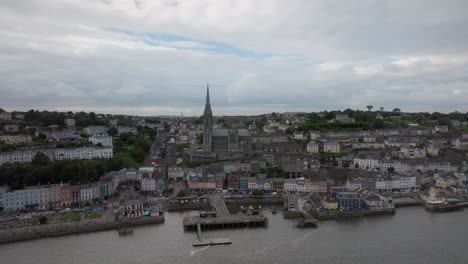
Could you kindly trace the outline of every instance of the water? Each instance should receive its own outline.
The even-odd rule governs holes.
[[[320,222],[318,229],[298,229],[293,227],[293,223],[284,219],[280,213],[276,215],[268,214],[270,224],[268,228],[221,230],[204,232],[205,237],[230,237],[233,245],[211,246],[196,248],[192,247],[192,242],[196,237],[196,233],[187,233],[183,231],[182,224],[183,213],[166,213],[166,222],[162,225],[148,226],[135,228],[133,236],[119,237],[117,231],[110,231],[53,238],[0,245],[0,260],[2,264],[21,264],[32,263],[36,264],[87,263],[139,263],[143,264],[166,263],[289,263],[414,263],[468,263],[468,232],[465,226],[468,222],[468,210],[446,214],[434,214],[417,207],[397,209],[395,216],[375,217],[349,221],[330,221]]]

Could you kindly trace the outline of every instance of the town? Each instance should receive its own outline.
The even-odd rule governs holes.
[[[390,111],[368,105],[365,110],[351,110],[311,113],[274,113],[255,116],[215,116],[211,104],[209,87],[206,87],[205,111],[201,117],[149,117],[66,112],[8,112],[0,110],[1,135],[0,172],[0,242],[4,242],[48,236],[117,228],[125,234],[132,225],[164,223],[164,212],[179,211],[199,211],[198,216],[186,217],[181,225],[187,230],[199,230],[199,246],[217,242],[202,239],[201,229],[253,226],[268,226],[268,219],[263,215],[262,210],[282,210],[284,218],[292,218],[298,227],[317,226],[319,221],[352,218],[395,213],[399,206],[424,206],[428,211],[447,212],[461,210],[468,205],[467,179],[468,129],[468,114],[456,112],[448,114],[436,113],[407,113],[397,108]]]

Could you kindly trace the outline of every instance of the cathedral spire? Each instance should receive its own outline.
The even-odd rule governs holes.
[[[209,90],[209,85],[207,82],[207,86],[206,101],[206,106],[210,105],[210,101]]]

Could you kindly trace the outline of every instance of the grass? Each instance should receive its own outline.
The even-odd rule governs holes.
[[[63,223],[66,222],[73,222],[80,221],[81,219],[81,215],[73,213],[69,214],[67,214],[59,216],[57,220]]]
[[[92,219],[98,219],[102,217],[102,214],[100,213],[92,213],[87,215],[86,214],[85,219],[89,220]]]

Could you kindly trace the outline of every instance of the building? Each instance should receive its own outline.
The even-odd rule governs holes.
[[[131,134],[137,134],[138,131],[137,130],[135,127],[123,126],[117,126],[118,134],[119,135],[126,133]]]
[[[361,210],[363,207],[363,200],[361,196],[358,192],[338,192],[336,195],[336,200],[338,204],[339,209],[343,211],[348,211]]]
[[[209,88],[207,84],[207,90],[205,107],[203,119],[204,121],[204,142],[204,150],[211,152],[247,152],[251,151],[251,137],[250,132],[246,129],[229,129],[213,128],[213,119],[210,101]]]
[[[339,122],[353,123],[355,122],[355,118],[351,118],[346,114],[336,114],[334,121]]]
[[[12,124],[8,124],[4,126],[4,131],[7,132],[12,132],[12,133],[20,131],[19,130],[19,129],[18,125]]]
[[[82,131],[86,134],[90,136],[97,135],[107,135],[107,127],[103,126],[88,126]]]
[[[95,145],[100,144],[105,147],[113,147],[113,138],[112,136],[104,135],[92,135],[87,139]]]
[[[32,138],[30,135],[24,134],[18,134],[16,135],[0,135],[0,142],[4,142],[6,144],[19,144],[30,143],[32,142]]]
[[[68,127],[72,127],[76,126],[76,122],[75,119],[68,118],[64,120],[65,125]]]
[[[398,155],[399,158],[425,158],[426,156],[426,148],[405,147],[401,147],[399,152]]]
[[[5,112],[0,112],[0,120],[5,121],[7,121],[12,120],[12,116],[11,113]]]
[[[297,140],[304,140],[305,138],[303,132],[297,131],[293,133],[293,138]]]
[[[107,159],[113,157],[113,149],[110,147],[81,147],[79,148],[70,148],[48,149],[39,149],[17,150],[9,152],[0,152],[0,165],[7,163],[27,163],[31,162],[38,152],[45,154],[50,160],[66,160],[89,159]]]
[[[183,167],[175,166],[171,166],[169,167],[168,168],[168,179],[177,180],[181,180],[184,178],[185,174]]]
[[[324,142],[323,145],[323,149],[324,153],[340,153],[340,143],[332,141],[328,142]]]
[[[318,153],[319,151],[319,145],[312,141],[308,143],[306,147],[307,151],[307,152],[312,153]]]
[[[394,209],[395,207],[392,198],[383,196],[376,193],[365,193],[363,194],[364,198],[363,200],[367,209],[371,210],[379,210]]]
[[[304,161],[298,160],[285,160],[283,163],[283,169],[286,175],[286,178],[293,179],[303,177],[304,173]]]

